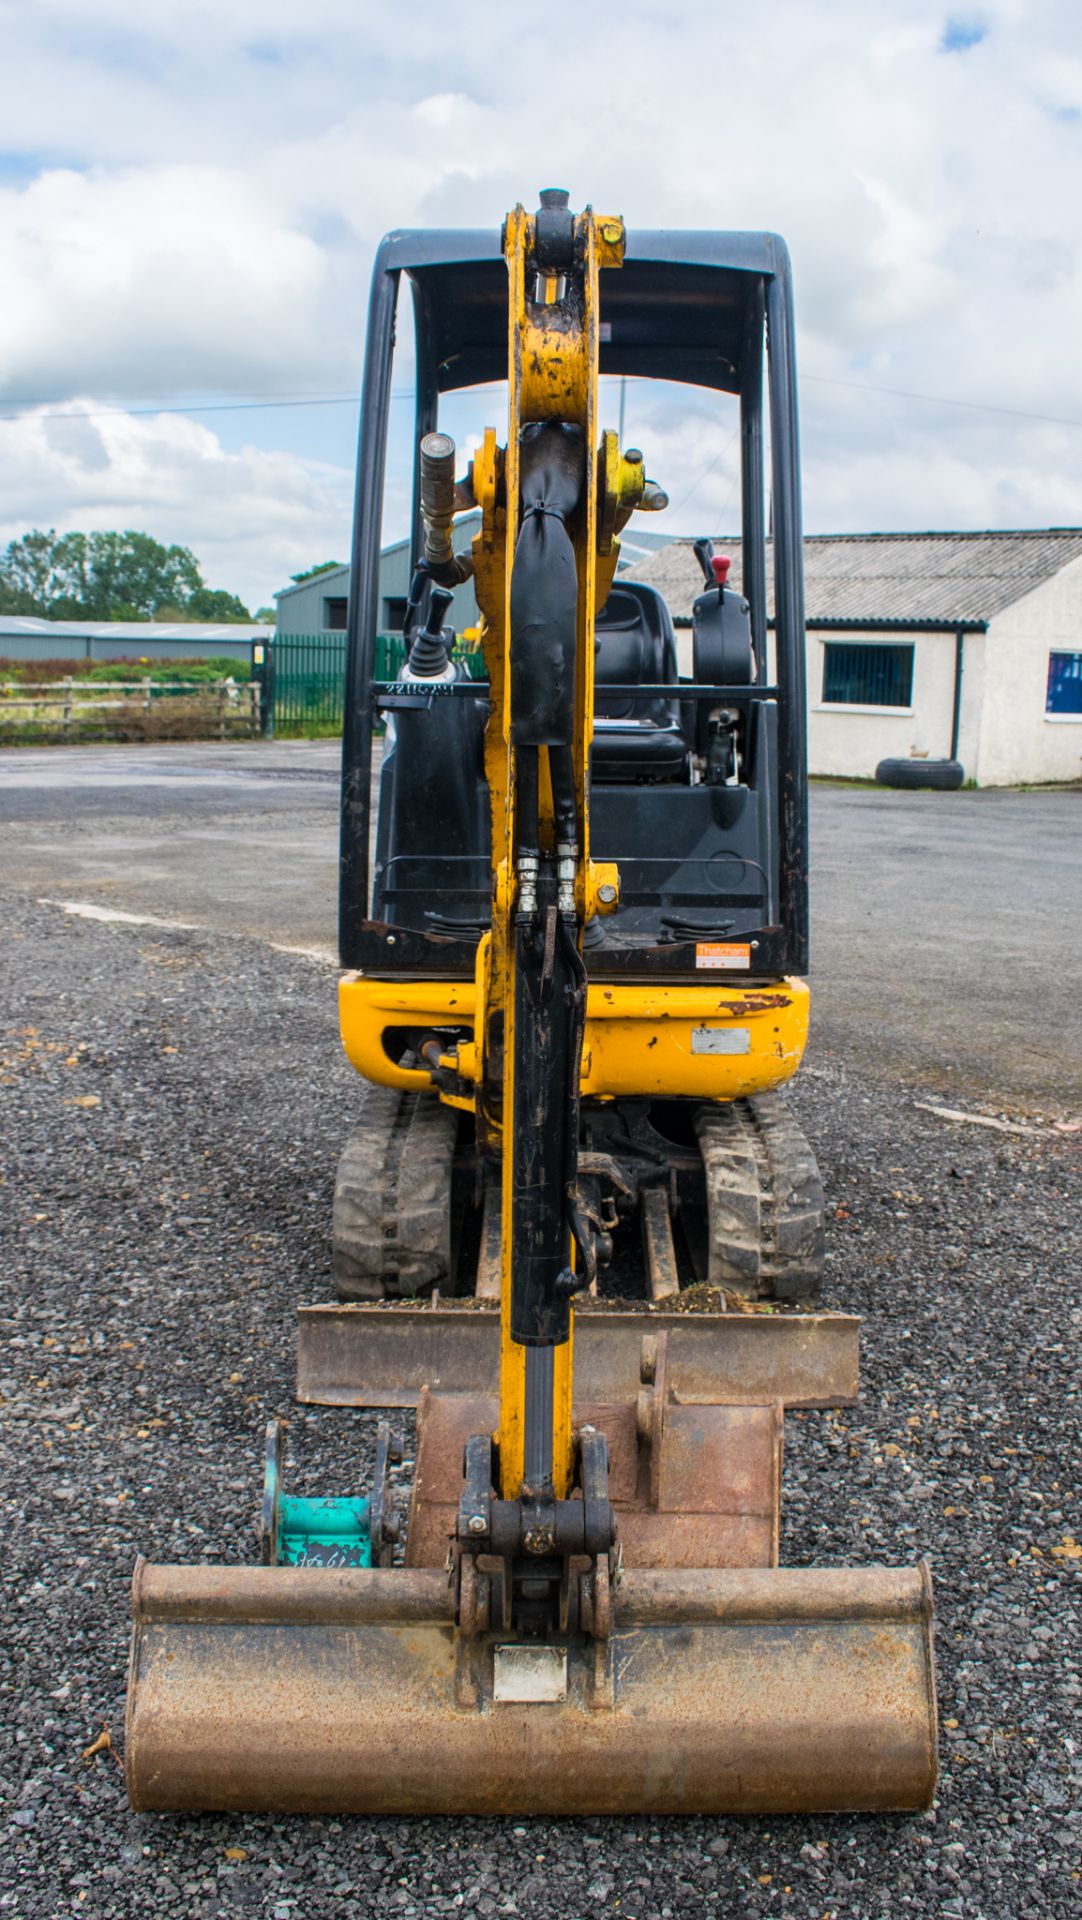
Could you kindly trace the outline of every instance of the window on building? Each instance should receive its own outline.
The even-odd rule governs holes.
[[[382,630],[389,633],[401,633],[406,614],[407,600],[403,597],[385,597],[383,603],[383,615]]]
[[[827,704],[907,708],[911,705],[914,650],[913,644],[867,644],[830,641],[825,644],[822,701]]]
[[[1082,717],[1082,652],[1050,652],[1046,700],[1046,714]]]
[[[344,631],[347,625],[347,598],[343,596],[324,597],[323,606],[323,630]]]

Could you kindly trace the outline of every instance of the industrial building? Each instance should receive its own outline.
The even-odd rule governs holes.
[[[294,636],[313,636],[345,631],[350,577],[350,565],[344,564],[314,575],[275,594],[279,634]],[[381,553],[379,631],[386,633],[401,632],[410,582],[410,543],[407,537],[384,548]],[[448,622],[459,632],[476,625],[479,615],[471,581],[457,589]],[[455,551],[467,550],[480,524],[479,511],[461,516],[454,526]]]
[[[1075,781],[1082,773],[1082,527],[1044,530],[816,535],[805,537],[809,770],[813,775],[870,779],[885,758],[959,759],[968,778],[983,786]],[[681,671],[690,675],[690,611],[703,579],[690,540],[629,530],[627,575],[660,589],[677,627]],[[344,634],[350,569],[340,565],[277,594],[280,637]],[[404,539],[384,549],[380,577],[380,631],[400,632],[410,577],[410,543]],[[460,634],[479,619],[471,582],[456,591],[450,622]],[[732,556],[731,585],[740,587],[740,538],[715,537],[715,550]],[[469,513],[456,525],[456,548],[468,546],[480,516]]]
[[[0,614],[0,659],[23,662],[47,660],[95,661],[144,660],[150,665],[163,659],[205,659],[228,658],[259,665],[261,649],[273,638],[275,628],[269,624],[69,620]]]
[[[870,778],[884,758],[955,758],[979,786],[1074,781],[1082,774],[1082,528],[1044,530],[820,535],[804,539],[810,772],[815,775]],[[702,589],[702,575],[690,541],[675,539],[631,573],[662,591],[677,625],[682,672],[690,672],[690,625],[693,600]],[[715,551],[732,555],[731,585],[740,585],[740,540],[715,538]]]
[[[309,637],[345,631],[350,575],[349,565],[343,564],[315,575],[276,593],[279,634]],[[401,632],[411,575],[411,542],[406,537],[381,549],[378,631],[389,634]],[[630,529],[622,540],[623,566],[639,565],[667,544],[670,536]],[[448,623],[459,633],[477,625],[479,613],[471,582],[466,582],[456,590]],[[480,526],[480,513],[475,511],[462,515],[454,525],[455,551],[467,550]]]

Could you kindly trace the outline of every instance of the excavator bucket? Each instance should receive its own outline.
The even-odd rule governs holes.
[[[326,1503],[327,1521],[313,1525],[312,1504],[282,1495],[280,1446],[270,1437],[263,1519],[265,1552],[281,1564],[231,1569],[146,1566],[136,1569],[126,1748],[129,1793],[136,1808],[447,1814],[677,1813],[912,1809],[928,1805],[937,1779],[931,1586],[926,1568],[778,1569],[782,1408],[848,1404],[856,1396],[856,1320],[840,1315],[598,1313],[580,1320],[576,1427],[604,1434],[621,1552],[607,1632],[532,1639],[462,1615],[447,1568],[469,1435],[490,1430],[499,1412],[495,1392],[464,1389],[493,1386],[499,1335],[493,1312],[433,1307],[315,1309],[302,1321],[301,1390],[306,1399],[418,1405],[418,1438],[403,1566],[375,1565],[397,1534],[385,1477],[393,1449],[381,1428],[375,1489],[365,1511],[377,1535],[356,1546],[358,1502]],[[349,1387],[349,1370],[365,1356],[369,1385]],[[424,1382],[443,1354],[438,1391]]]
[[[679,1814],[917,1809],[929,1804],[936,1778],[930,1587],[925,1569],[627,1571],[622,1578],[603,1672],[586,1644],[510,1644],[487,1634],[462,1657],[447,1576],[442,1570],[208,1569],[140,1565],[134,1580],[135,1620],[126,1740],[127,1787],[135,1809],[400,1814]]]

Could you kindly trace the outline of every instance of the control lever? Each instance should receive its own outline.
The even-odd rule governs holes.
[[[695,540],[693,544],[693,551],[702,571],[707,586],[713,588],[717,584],[713,569],[713,542],[708,538],[703,537]]]
[[[453,592],[434,583],[430,590],[428,610],[424,625],[416,635],[409,652],[408,665],[410,678],[435,679],[447,674],[453,637],[444,631],[444,619],[453,601]]]
[[[711,589],[726,589],[732,562],[729,556],[715,555],[712,541],[707,538],[700,538],[694,542],[693,549],[702,569],[707,587]]]
[[[427,565],[423,563],[414,570],[403,615],[401,631],[408,649],[411,635],[418,622],[426,586],[430,577]]]

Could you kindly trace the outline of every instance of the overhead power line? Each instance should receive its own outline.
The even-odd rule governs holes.
[[[238,411],[253,411],[358,404],[359,394],[325,394],[297,397],[200,403],[184,405],[155,404],[131,407],[118,407],[76,411],[57,402],[27,402],[20,413],[7,413],[0,415],[0,421],[13,422],[23,419],[32,411],[35,418],[50,420],[85,421],[119,417],[131,418],[149,416],[187,416]]]
[[[35,418],[88,421],[114,417],[191,416],[232,412],[359,405],[360,392],[316,393],[181,404],[159,403],[74,411],[60,399],[23,401],[18,412],[0,413],[0,423],[15,423],[33,412]],[[801,385],[821,385],[1069,428],[1082,428],[1082,418],[1060,416],[996,404],[805,373],[800,376]],[[455,391],[464,396],[500,391],[503,382],[490,382]],[[392,389],[392,400],[415,399],[415,388]],[[627,384],[658,384],[643,376],[627,376]]]
[[[799,384],[819,384],[847,388],[858,391],[1007,416],[1047,424],[1072,427],[1082,427],[1082,419],[1044,414],[1021,409],[939,395],[934,395],[868,383],[849,381],[831,377],[804,374],[799,376]]]

